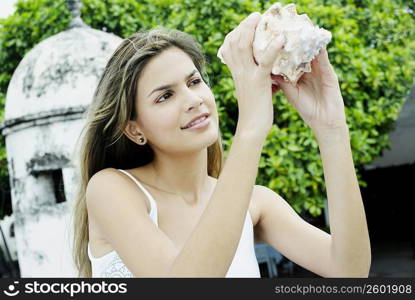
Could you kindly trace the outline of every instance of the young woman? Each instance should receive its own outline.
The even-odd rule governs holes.
[[[370,246],[364,210],[353,164],[342,98],[337,79],[324,49],[313,62],[313,72],[305,75],[296,87],[287,84],[278,76],[270,76],[272,63],[282,45],[280,41],[272,42],[258,61],[253,60],[252,43],[259,16],[257,12],[247,18],[225,38],[221,53],[231,72],[235,83],[239,112],[237,127],[231,149],[224,165],[216,104],[204,70],[204,57],[200,45],[190,36],[177,30],[155,29],[135,34],[124,40],[108,62],[90,107],[80,155],[81,185],[76,203],[74,225],[74,256],[80,277],[260,277],[254,250],[254,241],[266,242],[294,262],[324,277],[367,277],[370,264]],[[329,205],[331,235],[302,220],[283,198],[267,187],[254,185],[262,147],[273,121],[272,79],[277,81],[290,102],[313,130],[318,140],[324,167]]]

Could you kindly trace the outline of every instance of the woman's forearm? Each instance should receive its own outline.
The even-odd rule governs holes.
[[[236,133],[227,159],[210,200],[199,222],[173,263],[168,276],[173,277],[225,277],[235,254],[241,235],[256,178],[260,155],[265,138],[258,138],[258,135],[242,134]]]
[[[333,269],[332,272],[333,277],[367,277],[369,272],[371,261],[371,252],[369,236],[364,208],[352,157],[348,127],[345,124],[344,127],[333,129],[326,129],[314,132],[318,142],[323,165],[325,182],[327,193],[330,229],[332,240],[331,256]]]

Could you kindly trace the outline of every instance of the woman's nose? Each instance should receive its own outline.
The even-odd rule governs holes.
[[[202,97],[198,96],[197,94],[190,91],[187,93],[187,97],[188,101],[186,105],[187,105],[187,110],[190,110],[198,106],[201,106],[203,102],[204,102]]]
[[[202,98],[201,100],[200,98],[199,100],[194,102],[190,105],[189,106],[188,110],[190,110],[198,106],[201,106],[203,102]]]

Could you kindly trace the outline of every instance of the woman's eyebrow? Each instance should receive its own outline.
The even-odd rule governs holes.
[[[164,85],[157,88],[152,91],[147,97],[152,96],[150,95],[154,93],[154,92],[166,89],[168,89],[175,86],[177,84],[166,84],[168,85]],[[185,80],[187,80],[191,77],[196,73],[199,71],[196,69],[194,69],[190,74],[185,77]]]

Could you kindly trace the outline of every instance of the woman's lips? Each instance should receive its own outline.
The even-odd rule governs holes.
[[[187,128],[183,128],[183,130],[194,129],[201,129],[207,127],[210,123],[210,117],[209,115],[206,119],[201,122],[197,124]]]

